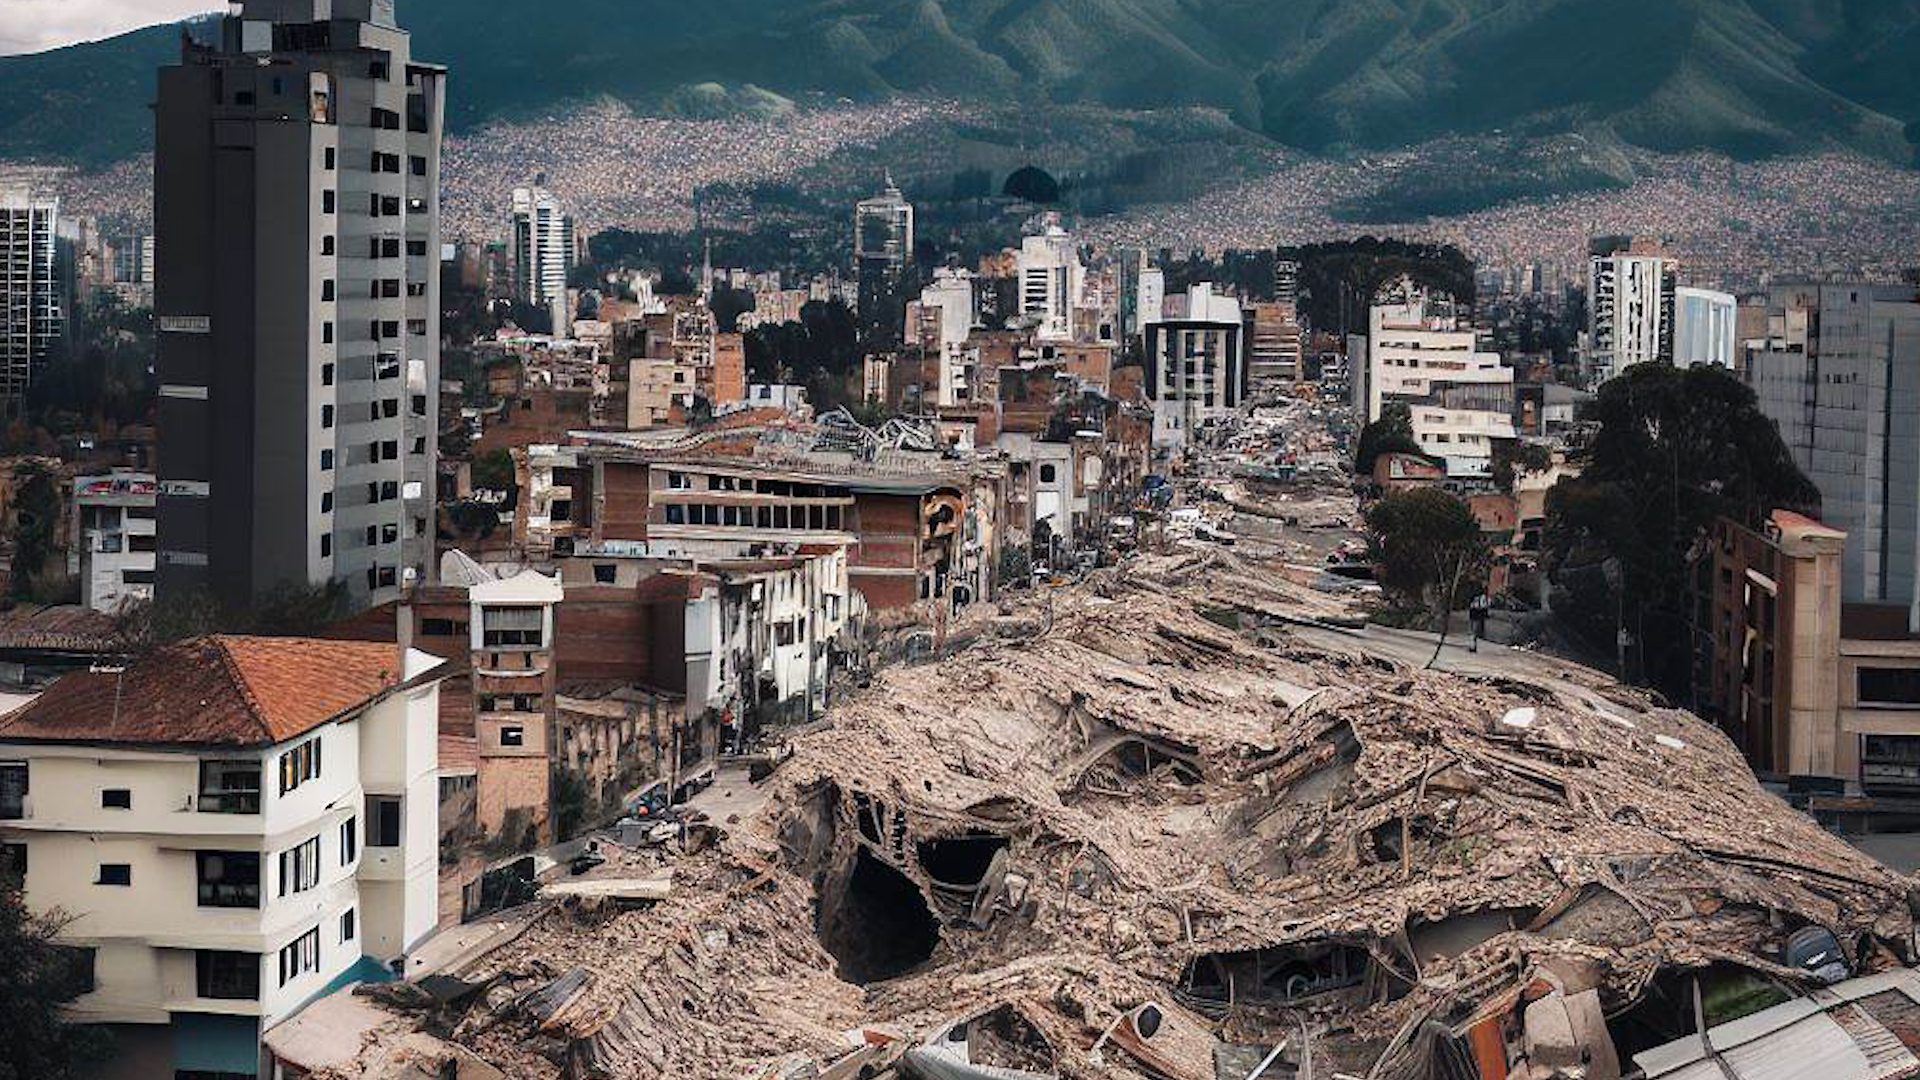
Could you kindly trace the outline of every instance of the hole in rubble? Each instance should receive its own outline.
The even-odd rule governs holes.
[[[1608,1018],[1607,1027],[1622,1061],[1694,1033],[1694,980],[1698,977],[1702,1008],[1708,1028],[1730,1022],[1788,1000],[1793,996],[1772,979],[1733,964],[1717,963],[1695,970],[1669,969],[1659,972],[1636,1002]]]
[[[1005,838],[989,834],[973,834],[959,837],[921,842],[916,845],[921,869],[937,884],[968,887],[976,885],[985,877],[996,853],[1008,845]]]
[[[861,847],[841,887],[823,899],[816,930],[821,943],[836,960],[840,977],[855,984],[883,981],[903,975],[931,957],[940,940],[939,927],[920,890],[904,875]]]
[[[993,1010],[950,1027],[938,1042],[955,1049],[964,1048],[964,1062],[971,1066],[1023,1072],[1051,1073],[1056,1065],[1054,1050],[1039,1029],[1011,1006],[1001,1005]]]
[[[1191,959],[1182,978],[1180,998],[1201,1009],[1231,1005],[1290,1006],[1364,985],[1374,965],[1368,950],[1344,943],[1322,942],[1237,952],[1204,954]]]

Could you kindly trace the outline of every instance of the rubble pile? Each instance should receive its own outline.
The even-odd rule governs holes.
[[[465,1013],[432,1020],[511,1076],[723,1077],[840,1075],[1138,1077],[1465,1076],[1617,1076],[1630,1050],[1671,1037],[1669,979],[1678,972],[1725,971],[1793,987],[1811,979],[1787,954],[1787,937],[1809,926],[1832,931],[1853,971],[1913,962],[1910,885],[1767,795],[1717,730],[1584,669],[1532,656],[1513,674],[1470,676],[1413,670],[1365,648],[1330,648],[1287,604],[1299,591],[1218,554],[1145,559],[972,628],[966,644],[941,660],[889,668],[834,709],[832,728],[798,738],[763,812],[728,824],[724,844],[679,863],[671,898],[645,911],[559,906],[463,977],[486,988]]]

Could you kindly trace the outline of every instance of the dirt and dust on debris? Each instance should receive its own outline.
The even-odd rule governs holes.
[[[1463,674],[1412,668],[1345,627],[1340,600],[1220,545],[1187,545],[980,610],[955,623],[938,657],[887,666],[836,701],[826,725],[796,738],[749,810],[724,817],[718,842],[671,858],[671,884],[641,904],[586,889],[542,901],[524,927],[454,972],[369,992],[405,1025],[514,1078],[732,1078],[763,1080],[1055,1078],[1601,1080],[1635,1075],[1634,1055],[1824,983],[1915,963],[1912,883],[1835,839],[1763,789],[1714,727],[1588,669],[1528,653]],[[362,1065],[394,1052],[393,1039],[368,1038]]]

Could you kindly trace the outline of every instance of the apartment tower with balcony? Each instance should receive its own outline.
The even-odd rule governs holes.
[[[217,45],[186,44],[181,63],[161,69],[156,117],[155,190],[158,356],[159,593],[163,602],[204,589],[231,607],[242,607],[279,587],[341,584],[356,609],[395,599],[405,583],[428,572],[433,542],[439,355],[439,175],[445,70],[412,60],[407,33],[395,23],[392,0],[245,0],[219,23]]]

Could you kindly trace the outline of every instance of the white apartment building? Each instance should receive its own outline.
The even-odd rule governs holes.
[[[1249,375],[1249,333],[1239,301],[1213,293],[1211,284],[1193,285],[1186,296],[1185,317],[1148,323],[1145,330],[1146,392],[1153,409],[1152,444],[1157,448],[1183,448],[1204,423],[1236,412],[1246,394]]]
[[[863,602],[850,586],[845,548],[816,554],[775,558],[700,561],[695,569],[706,582],[688,600],[685,613],[688,716],[708,710],[739,715],[748,705],[782,706],[799,719],[809,718],[827,705],[832,669],[830,645],[842,645],[851,621],[864,615]]]
[[[1512,419],[1514,373],[1497,354],[1479,351],[1477,333],[1453,316],[1435,312],[1425,299],[1417,296],[1404,303],[1371,307],[1368,336],[1350,359],[1355,407],[1364,411],[1367,422],[1378,421],[1386,401],[1402,401],[1411,407],[1416,440],[1429,455],[1447,460],[1450,476],[1479,477],[1490,471],[1493,441],[1517,437]]]
[[[926,329],[921,345],[926,348],[938,348],[939,376],[936,405],[951,406],[971,400],[967,341],[979,316],[972,273],[962,269],[943,268],[935,272],[934,280],[922,292],[918,302],[920,317]]]
[[[1593,256],[1589,271],[1589,361],[1596,381],[1604,381],[1637,364],[1671,359],[1672,352],[1676,265],[1663,255],[1631,249],[1614,254]]]
[[[568,278],[574,264],[576,251],[573,219],[563,211],[557,197],[543,186],[516,188],[512,194],[512,228],[516,297],[525,303],[544,308],[565,303]],[[556,335],[565,335],[566,329],[556,320],[554,331]]]
[[[1036,337],[1043,342],[1072,340],[1074,311],[1084,290],[1085,271],[1072,236],[1056,225],[1049,227],[1043,234],[1024,237],[1017,261],[1021,315],[1036,322]]]
[[[72,1020],[113,1026],[118,1041],[106,1077],[273,1075],[259,1048],[261,1035],[317,998],[350,982],[377,978],[430,934],[437,923],[438,658],[387,644],[211,636],[161,648],[126,670],[76,672],[0,722],[0,837],[23,879],[27,906],[70,916],[59,937],[91,966],[91,988],[71,1005]]]
[[[1738,302],[1734,296],[1718,291],[1681,286],[1675,290],[1673,348],[1673,363],[1680,367],[1715,365],[1731,370],[1736,365]]]
[[[68,572],[80,582],[83,604],[93,610],[112,615],[129,602],[152,600],[157,555],[156,524],[157,480],[151,474],[117,470],[105,475],[79,477],[74,480],[72,544],[68,555]]]
[[[34,375],[44,367],[65,326],[56,263],[59,199],[20,189],[0,190],[0,403],[10,408],[21,401]]]

